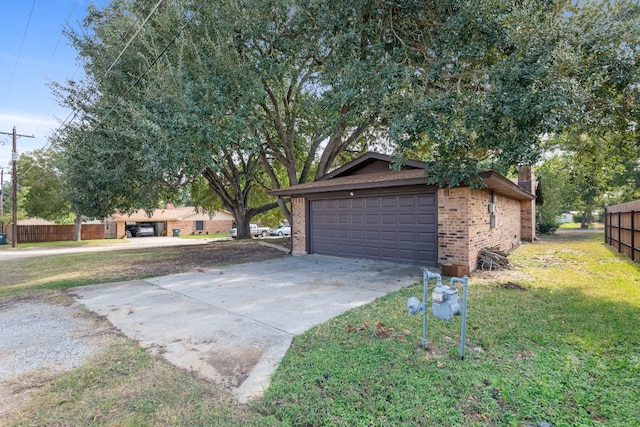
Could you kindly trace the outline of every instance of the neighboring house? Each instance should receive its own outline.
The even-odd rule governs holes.
[[[440,189],[427,183],[425,163],[408,160],[400,171],[389,170],[394,158],[378,153],[368,153],[312,182],[271,191],[270,195],[291,197],[292,222],[292,254],[319,254],[412,263],[427,267],[436,267],[445,264],[461,265],[470,271],[475,269],[479,252],[482,248],[495,247],[509,251],[523,240],[533,241],[535,237],[535,195],[530,192],[536,186],[531,167],[521,167],[519,185],[494,171],[484,171],[479,173],[486,188],[480,190],[462,187]]]
[[[573,214],[569,213],[563,213],[556,218],[556,222],[561,223],[559,224],[566,223],[572,223],[573,221]]]
[[[146,211],[141,210],[130,215],[126,214],[114,214],[109,222],[115,222],[116,226],[116,233],[117,237],[123,237],[125,234],[125,226],[137,223],[150,223],[154,225],[155,231],[155,235],[159,236],[166,235],[172,236],[174,228],[180,230],[180,235],[193,234],[209,234],[228,233],[232,227],[233,221],[233,216],[229,213],[225,211],[216,211],[212,217],[205,213],[198,213],[195,207],[175,207],[169,203],[165,209],[155,209],[149,217]]]
[[[55,222],[38,217],[30,217],[32,218],[18,219],[16,223],[18,226],[37,225],[55,225]]]

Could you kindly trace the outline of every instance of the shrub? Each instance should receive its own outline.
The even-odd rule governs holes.
[[[551,234],[555,233],[555,232],[559,226],[558,222],[552,221],[550,222],[540,222],[536,224],[536,231],[541,234]]]

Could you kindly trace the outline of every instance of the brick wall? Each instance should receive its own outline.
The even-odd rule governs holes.
[[[233,225],[233,220],[204,220],[204,230],[196,230],[196,221],[192,220],[185,221],[167,221],[167,234],[172,236],[172,229],[180,229],[181,235],[202,234],[217,234],[219,233],[228,234]]]
[[[125,235],[125,229],[126,225],[125,222],[117,222],[116,225],[116,238],[123,238]]]
[[[438,260],[439,264],[448,264],[452,263],[468,265],[469,241],[468,228],[469,216],[468,207],[469,189],[465,188],[452,188],[450,189],[439,189],[437,194],[438,208]]]
[[[233,225],[233,220],[214,220],[204,221],[204,230],[195,230],[195,221],[191,220],[187,221],[166,221],[166,232],[168,236],[172,236],[172,229],[181,229],[180,234],[185,235],[194,233],[197,234],[216,234],[221,233],[228,234]],[[116,234],[117,238],[122,238],[125,234],[125,222],[120,221],[115,224],[117,229]],[[163,226],[162,222],[158,225]],[[157,230],[161,230],[161,228],[157,228]]]
[[[495,197],[496,212],[495,217],[495,227],[491,228],[491,216],[487,207],[492,200],[490,192],[476,190],[471,190],[470,205],[470,216],[476,220],[470,226],[469,266],[471,270],[475,269],[478,255],[481,249],[491,247],[497,247],[502,250],[510,250],[517,246],[521,239],[521,222],[520,201],[497,195]]]
[[[490,192],[466,188],[438,189],[438,234],[439,264],[461,264],[469,267],[470,271],[476,268],[478,254],[481,249],[487,247],[498,247],[504,250],[510,250],[520,242],[521,202],[500,196],[495,195],[496,213],[496,228],[491,228],[491,217],[488,207],[492,200]]]
[[[521,203],[521,236],[522,240],[532,242],[535,240],[535,200],[523,200]],[[537,184],[533,168],[527,165],[523,165],[518,168],[518,185],[535,194]]]
[[[292,213],[291,217],[292,221],[291,228],[292,232],[291,236],[292,242],[292,255],[302,255],[307,253],[306,240],[306,202],[304,198],[294,197],[291,201],[291,205]]]

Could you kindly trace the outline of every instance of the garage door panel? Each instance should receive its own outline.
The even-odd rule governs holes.
[[[365,203],[364,199],[360,198],[356,198],[354,199],[346,199],[348,203],[349,202],[351,210],[352,209],[363,208],[365,207],[364,203]]]
[[[363,240],[365,236],[364,231],[360,230],[352,230],[350,234],[351,239]]]
[[[394,231],[388,231],[384,230],[380,232],[380,240],[387,242],[393,242],[397,241],[398,237],[398,233]]]
[[[353,214],[350,216],[351,224],[356,224],[361,225],[359,224],[364,224],[364,215],[357,213],[355,214]]]
[[[399,203],[398,202],[399,207],[404,209],[411,208],[415,208],[417,203],[416,204],[416,200],[415,196],[401,196],[397,198]]]
[[[347,225],[350,223],[350,219],[349,215],[337,215],[336,223],[340,225]]]
[[[418,214],[417,217],[417,223],[420,224],[435,224],[436,222],[436,215],[434,214]]]
[[[380,222],[383,226],[386,225],[392,225],[397,223],[397,216],[394,214],[380,214]]]
[[[420,233],[416,233],[416,241],[422,243],[434,242],[436,238],[436,233],[434,232],[418,232]]]
[[[418,207],[422,207],[435,206],[436,204],[436,198],[431,196],[432,195],[419,195],[416,197],[417,201],[417,205]]]
[[[337,207],[341,209],[346,209],[351,207],[350,199],[339,199],[337,202]]]
[[[414,225],[417,223],[416,219],[416,215],[412,214],[399,214],[398,217],[398,223],[401,225]]]
[[[365,233],[365,238],[367,243],[374,242],[378,242],[381,240],[380,236],[380,232],[376,230],[366,230]]]
[[[400,242],[410,242],[412,243],[416,241],[416,233],[413,231],[402,231],[404,232],[399,232],[398,235],[397,241]]]
[[[381,202],[380,199],[381,198],[364,198],[365,202],[364,206],[367,208],[376,208],[380,207]]]
[[[366,224],[369,225],[377,225],[380,223],[380,219],[379,215],[373,215],[369,214],[371,215],[366,215]]]
[[[395,197],[382,197],[381,200],[381,204],[380,204],[382,208],[395,208],[397,204],[397,201]]]
[[[310,201],[310,253],[416,263],[427,266],[437,266],[437,206],[435,192],[423,194],[393,195]]]

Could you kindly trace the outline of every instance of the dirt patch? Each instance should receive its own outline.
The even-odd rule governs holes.
[[[260,348],[222,348],[211,351],[206,358],[205,362],[216,370],[221,376],[226,387],[237,388],[247,379],[249,375],[264,353],[264,349]]]
[[[139,275],[162,276],[191,270],[216,266],[263,261],[283,256],[286,252],[285,248],[280,249],[275,245],[271,243],[267,245],[257,241],[223,241],[201,245],[154,249],[154,256],[141,263],[137,263],[125,266],[121,272],[126,275],[135,276]]]
[[[520,291],[524,291],[528,290],[524,287],[516,283],[512,282],[507,282],[499,285],[499,287],[501,287],[507,289]]]

